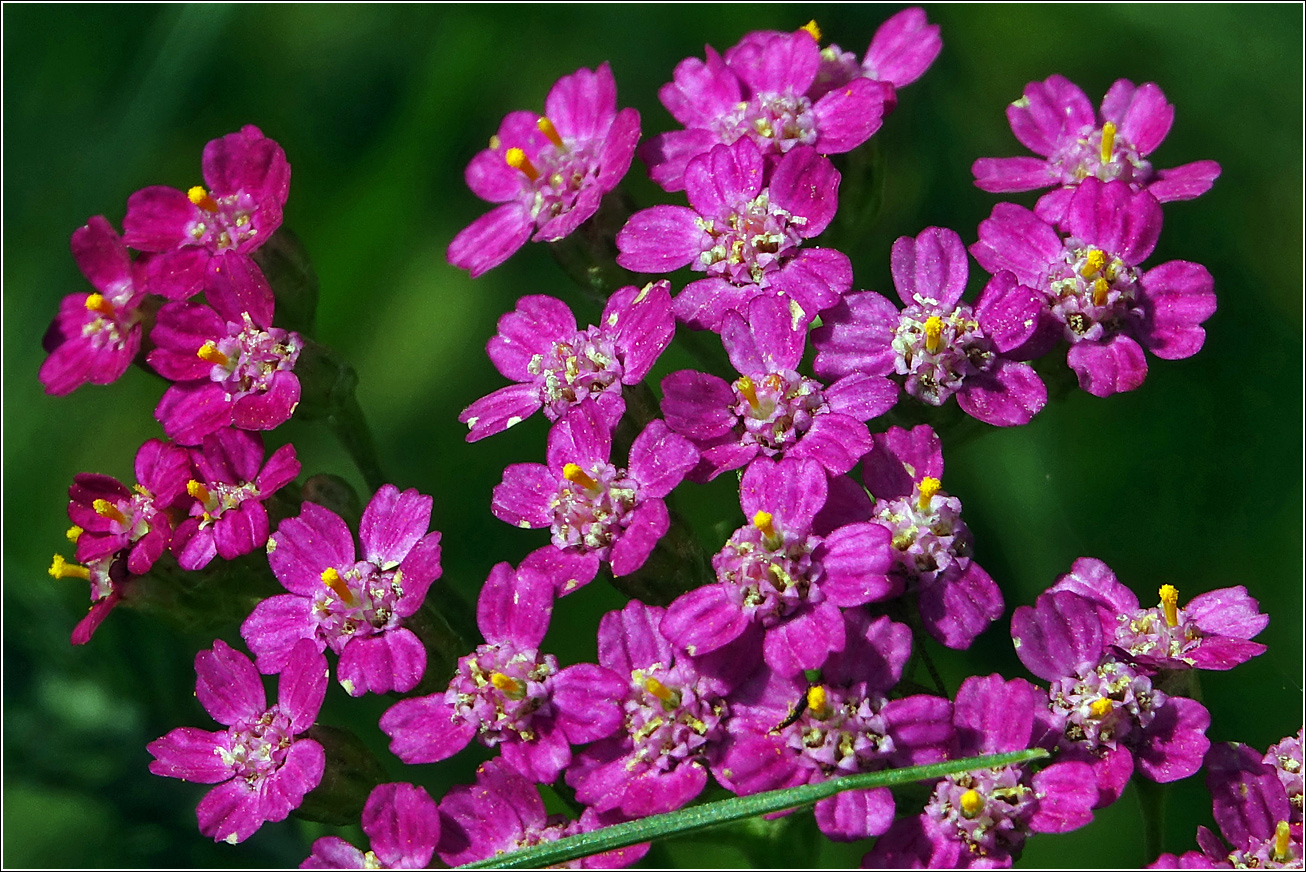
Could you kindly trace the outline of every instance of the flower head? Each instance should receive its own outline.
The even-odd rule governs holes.
[[[849,258],[833,249],[802,249],[803,242],[820,234],[834,217],[840,176],[831,163],[808,147],[792,149],[769,171],[760,149],[748,138],[728,145],[719,145],[691,160],[685,172],[685,190],[691,206],[657,206],[635,213],[617,235],[618,264],[633,271],[661,273],[687,266],[708,276],[685,287],[672,303],[677,318],[695,328],[719,330],[726,311],[743,312],[749,300],[762,294],[779,296],[792,311],[792,330],[802,330],[819,311],[831,307],[852,284]]]
[[[469,270],[473,279],[504,261],[529,239],[554,242],[569,235],[596,212],[604,195],[616,187],[628,170],[639,135],[639,114],[633,109],[616,110],[616,86],[607,62],[595,70],[581,69],[555,83],[545,100],[545,115],[516,111],[507,116],[489,145],[468,164],[465,181],[475,194],[485,200],[501,204],[460,232],[448,247],[448,260],[452,265]]]
[[[216,265],[210,272],[211,285],[206,294],[207,305],[191,302],[171,302],[161,309],[150,339],[158,346],[147,355],[151,367],[174,383],[161,398],[154,414],[171,437],[185,444],[196,445],[207,435],[227,426],[248,430],[270,430],[290,419],[300,399],[300,384],[293,368],[305,343],[297,333],[272,326],[274,303],[270,286],[252,260],[238,259]]]
[[[212,260],[249,262],[248,256],[270,238],[281,224],[290,181],[290,167],[282,148],[251,124],[237,132],[209,142],[203,152],[202,171],[205,184],[184,191],[159,185],[142,189],[129,197],[124,225],[124,242],[136,250],[159,253],[157,268],[180,290],[163,294],[175,300],[190,295],[185,289],[198,289]]]
[[[572,313],[562,301],[542,295],[521,297],[515,310],[499,319],[499,331],[486,348],[493,363],[505,377],[517,382],[475,402],[458,416],[469,428],[468,441],[475,441],[515,425],[541,407],[549,421],[555,421],[579,404],[595,404],[607,428],[613,429],[626,411],[621,386],[641,383],[674,334],[669,282],[659,280],[640,289],[629,285],[611,295],[598,324],[579,331]]]
[[[990,192],[1026,191],[1056,185],[1061,187],[1040,200],[1037,212],[1050,222],[1060,219],[1076,185],[1089,178],[1103,182],[1120,181],[1135,191],[1147,190],[1160,202],[1192,199],[1208,191],[1221,170],[1215,161],[1200,161],[1167,170],[1156,170],[1146,157],[1161,144],[1173,123],[1174,109],[1156,83],[1137,86],[1125,79],[1117,80],[1106,94],[1096,114],[1083,91],[1059,74],[1040,82],[1029,82],[1022,96],[1008,107],[1007,116],[1017,140],[1041,157],[981,158],[973,166],[977,187]]]
[[[201,833],[218,841],[241,842],[258,830],[265,821],[283,821],[321,781],[325,765],[325,751],[317,741],[302,736],[315,722],[326,691],[327,670],[324,658],[310,641],[301,641],[292,649],[279,682],[279,701],[268,707],[260,675],[248,658],[216,639],[213,648],[196,655],[196,695],[207,712],[228,729],[213,733],[189,727],[176,729],[146,746],[155,759],[149,766],[153,774],[216,785],[196,808]]]
[[[359,869],[425,869],[429,864],[440,836],[440,818],[437,804],[422,787],[403,783],[379,784],[370,794],[362,812],[362,830],[370,838],[371,848],[365,853],[337,836],[321,837],[314,842],[310,855],[299,868],[324,869],[354,868]]]
[[[306,502],[300,515],[283,521],[267,543],[268,559],[275,576],[290,593],[263,599],[242,625],[241,633],[265,673],[281,672],[299,639],[310,639],[319,652],[329,647],[339,655],[338,680],[351,695],[411,690],[421,680],[426,664],[426,649],[404,622],[420,608],[431,584],[441,576],[439,532],[429,532],[432,499],[412,489],[401,492],[393,485],[383,485],[365,508],[360,525],[362,559],[358,561],[354,537],[346,523],[334,511]]]

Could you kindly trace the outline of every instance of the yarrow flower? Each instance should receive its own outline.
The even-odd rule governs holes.
[[[672,81],[658,91],[662,103],[686,129],[655,135],[640,147],[640,155],[649,168],[651,178],[669,192],[690,188],[688,164],[717,145],[729,145],[748,139],[772,163],[799,146],[810,146],[821,154],[845,153],[860,145],[879,129],[887,102],[892,100],[893,86],[860,76],[851,78],[815,97],[808,95],[822,71],[822,53],[818,44],[819,34],[813,24],[792,33],[760,32],[748,35],[723,57],[707,46],[705,62],[691,57],[678,64]]]
[[[712,562],[718,581],[681,595],[670,606],[661,631],[679,649],[694,657],[715,651],[738,639],[752,625],[764,634],[763,653],[767,666],[787,677],[820,667],[830,653],[844,650],[844,623],[840,610],[892,597],[893,585],[887,575],[893,564],[888,531],[874,523],[851,523],[821,537],[813,532],[814,518],[824,505],[828,490],[826,472],[811,459],[787,458],[778,462],[759,457],[749,466],[740,482],[740,503],[748,523],[736,531]]]
[[[630,819],[675,810],[695,798],[707,784],[709,770],[717,766],[729,713],[727,698],[744,670],[754,667],[746,658],[697,659],[680,656],[659,629],[666,611],[634,600],[619,611],[610,612],[601,619],[598,632],[598,664],[623,677],[624,691],[616,696],[624,715],[624,725],[617,733],[582,750],[566,774],[566,782],[576,789],[576,799],[602,813],[618,813]]]
[[[1043,293],[1045,300],[1039,330],[1023,349],[1024,356],[1039,357],[1063,338],[1070,344],[1066,362],[1078,377],[1080,387],[1097,397],[1137,389],[1147,375],[1145,348],[1165,360],[1191,357],[1202,347],[1206,334],[1200,326],[1217,308],[1212,276],[1203,265],[1184,261],[1170,261],[1143,272],[1141,264],[1153,251],[1162,228],[1161,204],[1147,191],[1134,192],[1125,182],[1104,183],[1090,177],[1074,190],[1063,217],[1053,225],[1018,204],[1000,203],[979,227],[979,239],[969,251],[989,273],[1010,270],[1020,283]]]
[[[340,656],[336,676],[349,695],[412,690],[421,679],[426,667],[426,648],[404,621],[419,610],[432,583],[440,577],[440,532],[428,532],[433,500],[411,488],[402,492],[389,483],[378,490],[362,514],[359,531],[363,558],[358,561],[354,537],[346,523],[334,512],[313,503],[305,503],[300,516],[283,521],[267,543],[268,560],[278,580],[290,593],[263,599],[241,626],[241,633],[264,673],[282,672],[299,640],[310,639],[319,652],[329,647]]]
[[[942,489],[943,458],[940,438],[928,425],[920,425],[910,431],[896,427],[874,437],[875,447],[863,460],[864,482],[875,500],[872,519],[890,532],[897,591],[916,592],[923,626],[932,637],[948,647],[961,650],[968,648],[976,636],[1003,613],[1003,597],[994,581],[972,558],[973,536],[961,517],[961,501]]]
[[[487,353],[500,373],[519,384],[507,386],[471,404],[458,418],[471,429],[466,439],[473,442],[511,427],[543,407],[545,416],[553,422],[579,404],[594,403],[608,429],[614,429],[626,410],[621,386],[640,384],[671,340],[675,325],[671,311],[670,284],[664,280],[638,288],[628,285],[611,295],[598,325],[579,330],[570,309],[558,299],[541,295],[521,297],[514,311],[500,318],[497,335],[488,342]]]
[[[1048,222],[1062,218],[1076,186],[1086,179],[1126,182],[1133,191],[1146,190],[1161,202],[1193,199],[1208,191],[1220,173],[1219,164],[1208,159],[1165,170],[1155,170],[1147,156],[1161,144],[1173,123],[1174,109],[1154,82],[1138,86],[1125,79],[1117,80],[1107,92],[1097,113],[1082,90],[1059,74],[1040,82],[1029,82],[1022,97],[1012,103],[1005,111],[1017,140],[1041,157],[981,158],[972,166],[978,188],[991,192],[1027,191],[1055,185],[1062,186],[1040,199],[1035,211]]]
[[[1248,745],[1222,743],[1213,745],[1205,758],[1206,782],[1213,799],[1213,815],[1225,843],[1204,826],[1198,827],[1197,838],[1200,852],[1187,852],[1180,856],[1163,854],[1148,868],[1292,868],[1301,869],[1305,857],[1300,804],[1294,805],[1273,765],[1264,762],[1260,753]]]
[[[887,298],[872,292],[851,293],[825,315],[812,337],[817,353],[813,365],[817,373],[830,378],[860,375],[901,375],[907,394],[936,407],[955,395],[961,408],[975,418],[1000,427],[1027,423],[1046,403],[1046,387],[1030,365],[1007,357],[1035,333],[1042,295],[1018,284],[1010,273],[1001,273],[988,283],[975,306],[959,302],[968,278],[967,253],[959,235],[947,228],[927,228],[916,237],[901,237],[893,245],[891,263],[894,283],[904,307],[900,312]]]
[[[290,166],[282,148],[251,124],[237,132],[209,142],[203,151],[202,170],[205,186],[194,186],[185,192],[165,186],[153,186],[138,191],[128,199],[123,241],[134,250],[160,253],[155,268],[183,290],[164,295],[179,300],[198,290],[217,261],[231,267],[237,260],[253,267],[248,256],[270,238],[281,224],[290,181]]]
[[[440,859],[450,866],[459,866],[623,821],[621,815],[597,813],[588,807],[576,821],[560,815],[549,815],[534,785],[495,759],[478,766],[475,785],[453,787],[440,802],[441,839],[437,849]],[[565,865],[569,868],[623,868],[641,859],[650,847],[646,843],[578,859]]]
[[[1070,591],[1097,605],[1104,636],[1128,662],[1151,671],[1198,669],[1227,670],[1265,652],[1266,646],[1249,640],[1269,623],[1269,616],[1260,613],[1257,601],[1249,596],[1244,586],[1216,590],[1196,596],[1184,606],[1179,606],[1179,589],[1167,584],[1159,589],[1160,604],[1150,608],[1140,608],[1138,598],[1129,588],[1119,582],[1106,564],[1093,558],[1077,558],[1070,573],[1063,575],[1049,591]]]
[[[698,461],[698,452],[688,440],[670,430],[662,420],[654,420],[633,440],[627,469],[610,463],[612,436],[595,409],[581,405],[552,428],[548,437],[547,465],[528,463],[509,465],[495,489],[490,510],[501,520],[526,529],[548,527],[551,531],[552,562],[557,571],[558,594],[566,594],[594,579],[601,563],[609,563],[614,576],[628,575],[641,567],[669,527],[670,518],[663,498],[673,490]]]
[[[1050,682],[1046,714],[1041,715],[1047,732],[1038,744],[1060,751],[1059,759],[1088,761],[1094,768],[1099,794],[1097,808],[1117,800],[1135,769],[1153,781],[1165,783],[1189,776],[1198,770],[1210,744],[1205,734],[1211,718],[1204,706],[1193,700],[1168,694],[1156,688],[1147,669],[1135,667],[1113,656],[1111,642],[1103,632],[1094,603],[1068,590],[1041,593],[1034,606],[1020,606],[1012,617],[1012,637],[1019,659],[1032,673]]]
[[[611,734],[620,725],[621,713],[616,703],[625,686],[622,677],[594,664],[578,664],[560,670],[556,658],[539,650],[549,624],[554,595],[551,580],[538,578],[527,560],[518,572],[505,562],[494,566],[478,599],[477,622],[486,642],[458,661],[457,672],[445,692],[404,700],[391,707],[381,718],[380,727],[391,739],[391,751],[408,764],[445,760],[464,748],[474,737],[488,747],[499,747],[504,764],[532,782],[551,784],[572,760],[571,746],[591,742]]]
[[[741,467],[757,457],[811,457],[835,476],[849,471],[872,445],[865,421],[889,410],[896,398],[896,386],[881,376],[852,374],[828,386],[796,372],[804,352],[806,334],[792,329],[790,311],[774,297],[755,297],[743,313],[727,312],[722,322],[722,341],[741,377],[732,383],[706,373],[683,369],[662,379],[662,409],[669,426],[695,443],[703,456],[690,478],[709,481],[724,471]]]
[[[157,373],[174,382],[161,399],[154,414],[170,437],[188,446],[199,444],[203,437],[226,426],[247,430],[271,430],[289,419],[298,405],[301,389],[293,368],[305,343],[297,333],[272,326],[275,301],[267,281],[251,259],[239,259],[221,263],[211,270],[205,305],[192,302],[171,302],[161,309],[150,339],[158,346],[146,357]]]
[[[1019,856],[1029,833],[1068,832],[1090,823],[1097,794],[1093,770],[1086,762],[1069,761],[1054,763],[1033,774],[1021,764],[951,776],[938,783],[922,814],[898,819],[862,861],[864,868],[1006,868]],[[1040,690],[1019,678],[1007,681],[997,675],[967,678],[959,688],[953,708],[957,758],[1021,750],[1030,747],[1037,726]]]
[[[248,658],[216,639],[212,649],[196,654],[196,694],[205,710],[227,729],[215,732],[180,727],[146,746],[155,759],[148,767],[153,774],[217,786],[200,801],[197,811],[200,832],[216,841],[241,842],[258,830],[265,821],[283,821],[321,781],[325,766],[325,749],[316,741],[302,735],[313,725],[325,695],[328,674],[325,660],[310,641],[300,641],[291,651],[279,681],[278,702],[268,707],[261,677]]]
[[[119,378],[135,359],[141,345],[143,310],[146,294],[143,262],[132,263],[127,248],[104,216],[95,216],[72,234],[71,249],[79,269],[95,289],[92,293],[67,295],[61,303],[60,310],[43,341],[49,355],[40,368],[39,377],[47,393],[63,396],[85,383],[108,384]]]
[[[228,561],[265,546],[269,535],[268,514],[262,503],[298,475],[301,467],[292,444],[283,445],[264,463],[264,447],[260,436],[243,430],[224,429],[204,437],[199,448],[190,450],[194,476],[187,482],[186,489],[193,501],[189,509],[190,517],[180,523],[174,531],[171,548],[183,570],[196,570],[208,565],[216,555]]]
[[[803,242],[822,233],[836,214],[839,175],[830,162],[808,147],[796,148],[786,153],[771,171],[753,140],[744,138],[729,146],[719,145],[690,161],[685,173],[685,189],[690,207],[661,205],[635,213],[617,235],[618,264],[635,272],[665,273],[687,266],[708,276],[686,286],[672,302],[677,319],[694,328],[719,331],[726,311],[743,312],[749,300],[760,295],[777,295],[792,309],[792,329],[802,331],[819,312],[832,306],[851,287],[852,273],[848,256],[829,248],[801,248]]]
[[[302,869],[423,869],[428,867],[440,837],[440,816],[437,804],[422,787],[404,783],[380,784],[371,792],[362,811],[361,828],[370,839],[371,847],[366,853],[338,836],[328,836],[317,839],[313,844],[310,856],[299,865]]]
[[[480,198],[500,205],[461,231],[450,244],[447,256],[451,265],[468,270],[473,278],[502,263],[529,240],[554,242],[568,236],[597,211],[604,195],[615,188],[628,171],[640,133],[639,114],[634,108],[616,110],[616,84],[606,61],[595,70],[582,69],[557,81],[546,98],[544,116],[524,111],[509,113],[488,146],[469,163],[465,176],[469,188]]]
[[[822,666],[820,681],[811,683],[802,674],[786,676],[764,668],[733,696],[728,742],[717,775],[724,785],[742,795],[892,767],[926,764],[946,759],[953,737],[950,702],[940,697],[916,695],[890,701],[885,694],[898,683],[911,652],[911,630],[884,617],[873,619],[860,610],[844,611],[846,642],[842,651],[832,653]],[[814,811],[819,829],[832,840],[850,841],[882,834],[894,817],[894,799],[887,787],[847,791],[817,802]]]

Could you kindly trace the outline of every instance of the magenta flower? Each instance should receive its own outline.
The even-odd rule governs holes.
[[[1005,357],[1027,341],[1035,330],[1043,296],[1016,283],[1010,273],[1002,273],[987,284],[975,307],[960,302],[968,276],[967,254],[959,235],[952,230],[931,227],[914,238],[901,236],[893,245],[891,263],[895,286],[904,306],[901,312],[888,299],[871,292],[849,294],[822,318],[822,326],[813,332],[814,370],[830,378],[852,375],[902,375],[907,393],[927,404],[939,406],[955,395],[961,408],[972,416],[999,427],[1027,423],[1046,403],[1046,388],[1031,366]]]
[[[293,648],[279,682],[279,701],[268,707],[261,678],[248,658],[216,639],[212,649],[196,654],[196,694],[205,710],[227,729],[214,732],[180,727],[146,746],[155,759],[148,767],[153,774],[217,786],[200,801],[197,811],[200,832],[216,841],[241,842],[258,830],[265,821],[283,821],[321,781],[325,765],[325,751],[317,741],[301,736],[313,725],[325,695],[327,676],[326,661],[310,642],[304,641]]]
[[[685,190],[691,207],[661,205],[635,213],[617,235],[618,264],[635,272],[665,273],[687,266],[708,276],[687,286],[672,302],[677,319],[695,328],[719,330],[726,311],[743,312],[750,299],[760,295],[778,296],[791,308],[793,330],[802,330],[818,312],[830,307],[851,287],[852,273],[848,256],[832,249],[801,248],[803,242],[822,233],[835,214],[840,176],[829,161],[810,148],[796,148],[786,153],[769,173],[762,153],[747,137],[729,146],[719,145],[691,160],[685,172]]]
[[[669,374],[662,382],[662,410],[670,427],[693,441],[703,455],[691,478],[708,481],[725,471],[745,465],[755,457],[810,457],[837,476],[850,470],[873,444],[864,421],[888,411],[896,398],[896,386],[879,375],[850,375],[827,387],[796,372],[803,355],[806,334],[792,329],[790,313],[776,297],[757,297],[748,303],[745,315],[727,311],[722,324],[722,343],[741,377],[731,383],[706,373],[684,370]]]
[[[130,489],[110,476],[98,474],[77,474],[69,491],[68,516],[80,531],[76,539],[76,559],[80,562],[97,561],[124,550],[128,551],[127,568],[134,575],[144,575],[169,545],[173,530],[168,512],[185,495],[190,463],[184,448],[152,438],[142,445],[135,457],[136,485]]]
[[[1299,730],[1298,735],[1287,737],[1277,744],[1270,746],[1263,761],[1274,768],[1284,787],[1290,802],[1290,823],[1301,824],[1303,819],[1303,730]]]
[[[749,523],[737,530],[712,561],[718,581],[679,596],[670,606],[660,630],[679,649],[696,656],[715,651],[739,638],[753,624],[764,633],[763,654],[767,666],[786,677],[820,667],[830,653],[844,649],[845,635],[841,610],[892,597],[897,591],[887,574],[893,566],[888,530],[875,523],[848,524],[823,537],[813,533],[814,518],[826,501],[828,487],[825,470],[812,459],[787,458],[778,462],[758,457],[745,472],[740,483],[740,504]]]
[[[786,676],[764,669],[732,697],[732,716],[727,727],[731,737],[716,773],[724,785],[742,795],[892,767],[926,764],[946,759],[953,740],[951,704],[946,699],[920,695],[889,701],[885,694],[898,682],[911,652],[911,630],[884,617],[873,620],[861,610],[846,610],[846,642],[842,651],[831,654],[822,668],[821,682],[810,684],[802,674]],[[894,799],[888,788],[848,791],[815,803],[815,817],[820,830],[833,840],[850,841],[883,834],[894,818]]]
[[[940,439],[928,425],[920,425],[910,431],[895,427],[874,437],[875,449],[863,461],[864,484],[875,498],[874,520],[890,532],[898,586],[917,593],[922,622],[930,635],[943,644],[954,649],[967,649],[976,636],[1004,612],[1001,592],[988,574],[971,557],[973,536],[961,518],[961,501],[941,489],[943,459]]]
[[[866,78],[855,78],[815,98],[807,96],[821,73],[822,53],[812,32],[803,28],[793,33],[750,33],[723,58],[707,46],[705,62],[691,57],[677,65],[672,82],[662,86],[658,94],[665,107],[686,129],[654,135],[640,147],[640,156],[648,166],[651,178],[669,192],[692,188],[688,164],[720,145],[731,145],[747,138],[771,164],[799,146],[810,146],[821,154],[845,153],[862,144],[879,129],[887,100],[892,100],[893,86]]]
[[[1105,96],[1097,114],[1080,88],[1058,74],[1043,81],[1028,83],[1022,96],[1005,110],[1017,140],[1041,157],[981,158],[972,166],[978,188],[991,192],[1028,191],[1055,185],[1063,187],[1044,196],[1036,207],[1039,215],[1049,221],[1060,220],[1077,185],[1086,179],[1126,182],[1132,191],[1148,190],[1160,203],[1192,199],[1208,191],[1221,171],[1216,161],[1200,161],[1167,170],[1155,170],[1146,157],[1161,144],[1173,123],[1174,109],[1154,82],[1136,86],[1124,78],[1115,82]]]
[[[153,186],[138,191],[129,197],[124,224],[124,242],[139,251],[161,253],[156,267],[179,287],[198,289],[213,259],[232,265],[236,260],[252,268],[248,256],[275,232],[281,224],[290,181],[290,166],[281,147],[251,124],[239,131],[209,142],[203,151],[202,170],[206,187],[196,186],[185,192],[165,186]],[[175,300],[191,294],[180,292],[164,294]]]
[[[610,463],[612,436],[592,405],[581,405],[552,428],[548,437],[547,465],[527,463],[507,466],[500,484],[495,487],[491,508],[497,518],[525,529],[550,527],[553,544],[544,548],[561,552],[551,559],[567,577],[558,576],[561,595],[593,580],[602,562],[609,563],[614,576],[628,575],[641,567],[670,525],[669,513],[663,500],[698,462],[698,452],[688,440],[670,430],[664,422],[655,419],[632,442],[628,469]]]
[[[554,422],[576,405],[592,402],[609,430],[614,429],[626,409],[621,386],[641,383],[670,341],[676,327],[671,311],[670,285],[665,279],[640,289],[630,286],[619,289],[609,299],[598,325],[579,331],[570,309],[561,300],[543,295],[521,297],[515,310],[499,319],[498,334],[489,341],[486,351],[503,376],[517,382],[476,401],[462,412],[458,419],[469,426],[469,443],[511,427],[543,406],[546,417]]]
[[[48,394],[65,395],[85,383],[108,384],[119,378],[133,361],[140,347],[142,306],[146,296],[143,261],[134,266],[122,241],[104,216],[95,216],[73,233],[71,243],[72,252],[80,270],[95,289],[92,293],[67,295],[61,303],[60,309],[43,342],[50,355],[40,367],[39,378]]]
[[[616,823],[624,819],[617,815],[596,813],[593,809],[586,809],[578,820],[570,820],[561,815],[549,815],[534,785],[495,759],[479,766],[475,785],[453,787],[440,803],[441,837],[437,850],[440,858],[451,867],[486,859],[505,853]],[[649,848],[647,843],[578,859],[569,864],[568,868],[623,868],[641,859]]]
[[[1037,741],[1041,746],[1060,749],[1060,759],[1082,760],[1093,765],[1099,793],[1096,808],[1116,801],[1135,768],[1151,780],[1164,784],[1194,774],[1210,744],[1205,734],[1211,718],[1201,703],[1157,690],[1147,672],[1116,659],[1101,626],[1095,603],[1068,590],[1041,593],[1034,607],[1023,606],[1015,610],[1012,621],[1012,635],[1018,657],[1032,673],[1050,682],[1048,709],[1041,715],[1047,735]]]
[[[250,259],[229,259],[218,262],[209,272],[208,305],[190,302],[171,302],[161,309],[150,339],[158,346],[146,357],[152,367],[164,377],[175,382],[162,396],[154,414],[171,438],[188,445],[198,445],[203,437],[224,427],[252,430],[271,430],[289,419],[300,399],[300,383],[293,369],[304,343],[299,334],[272,326],[274,302],[270,287],[256,265]]]
[[[1206,782],[1213,799],[1213,814],[1225,843],[1204,826],[1198,826],[1197,839],[1201,852],[1187,852],[1180,856],[1163,854],[1148,868],[1190,868],[1267,869],[1288,868],[1301,869],[1305,857],[1300,806],[1294,807],[1272,765],[1263,762],[1259,752],[1247,745],[1223,743],[1213,745],[1205,758]]]
[[[363,809],[361,822],[362,830],[370,839],[371,849],[365,853],[338,836],[327,836],[315,840],[309,857],[300,864],[300,868],[315,869],[423,869],[428,867],[440,837],[440,816],[437,804],[422,787],[404,783],[386,783],[373,788]]]
[[[1257,601],[1249,596],[1244,586],[1222,589],[1199,595],[1182,607],[1178,605],[1178,589],[1164,584],[1159,591],[1160,603],[1154,607],[1142,609],[1134,592],[1119,582],[1106,564],[1093,558],[1080,558],[1074,562],[1071,572],[1060,577],[1049,592],[1067,590],[1096,604],[1104,636],[1127,661],[1149,672],[1191,669],[1227,670],[1264,652],[1267,646],[1249,641],[1269,623],[1269,616],[1260,613]]]
[[[546,98],[544,116],[522,111],[508,114],[488,147],[470,161],[465,176],[469,188],[484,201],[501,204],[460,232],[450,244],[447,255],[450,264],[468,270],[474,278],[503,262],[529,240],[553,242],[568,236],[597,211],[604,195],[615,188],[628,171],[640,133],[639,114],[634,108],[616,110],[616,84],[606,61],[594,71],[583,68],[556,81]]]
[[[401,492],[393,485],[383,485],[364,510],[360,524],[362,559],[357,561],[354,536],[337,514],[313,503],[304,503],[300,516],[283,521],[267,543],[268,559],[275,576],[290,593],[263,599],[241,626],[241,633],[264,674],[282,672],[300,639],[311,639],[319,652],[329,647],[340,656],[336,676],[349,695],[411,690],[421,680],[426,664],[426,650],[416,635],[403,624],[421,607],[431,583],[440,577],[440,533],[428,531],[433,500],[411,489]]]
[[[178,525],[173,535],[171,548],[183,570],[203,569],[216,556],[230,560],[265,546],[269,533],[268,514],[262,502],[295,478],[301,469],[293,445],[283,445],[264,463],[264,447],[260,436],[242,430],[224,429],[204,437],[200,447],[189,451],[195,476],[188,481],[186,489],[193,500],[189,509],[190,517]]]
[[[679,655],[658,628],[666,610],[631,600],[622,610],[607,613],[601,620],[598,631],[599,665],[628,679],[624,692],[615,695],[625,714],[623,730],[582,750],[566,774],[566,782],[576,789],[577,800],[593,807],[596,812],[619,813],[629,819],[674,810],[694,799],[707,784],[709,768],[716,769],[729,715],[727,697],[737,677],[716,663],[704,663]],[[740,659],[724,664],[729,670],[751,669],[753,665]]]
[[[127,568],[127,551],[121,551],[88,561],[84,565],[69,562],[61,555],[55,554],[48,572],[53,579],[76,578],[89,582],[91,605],[87,614],[76,624],[71,634],[71,643],[75,645],[87,644],[98,627],[117,604],[125,598],[135,577]],[[75,543],[83,532],[79,527],[74,526],[69,531],[69,539]]]
[[[1025,766],[1004,766],[941,779],[921,816],[899,818],[863,860],[864,868],[1007,868],[1020,854],[1030,833],[1067,832],[1090,823],[1097,794],[1092,767],[1080,761],[1055,762],[1032,775]],[[958,758],[1028,749],[1035,734],[1041,690],[1018,678],[1007,682],[997,675],[967,678],[959,688],[953,709]]]
[[[979,240],[969,250],[991,274],[1010,269],[1020,283],[1042,292],[1046,298],[1039,331],[1024,353],[1040,357],[1061,337],[1071,344],[1066,363],[1076,372],[1081,388],[1099,397],[1138,388],[1146,376],[1145,348],[1164,360],[1190,357],[1203,347],[1205,332],[1199,325],[1216,310],[1213,279],[1204,266],[1184,261],[1170,261],[1143,272],[1139,266],[1153,251],[1161,230],[1161,206],[1149,192],[1134,192],[1123,182],[1104,183],[1088,178],[1075,189],[1062,220],[1054,226],[1016,204],[1000,203],[979,227]]]
[[[452,757],[475,738],[488,747],[499,747],[504,765],[533,782],[553,783],[572,759],[571,746],[591,742],[611,734],[620,725],[622,714],[616,702],[624,689],[624,678],[594,664],[578,664],[560,670],[556,658],[538,650],[549,624],[553,601],[552,580],[539,576],[527,560],[517,572],[506,562],[494,566],[478,599],[477,622],[486,642],[459,660],[457,672],[445,692],[398,702],[381,717],[380,727],[391,739],[390,750],[406,763],[429,763]]]

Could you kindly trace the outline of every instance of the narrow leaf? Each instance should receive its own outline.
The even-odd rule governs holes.
[[[1046,757],[1049,753],[1042,749],[1028,749],[926,765],[847,776],[822,782],[717,801],[578,834],[467,864],[458,868],[540,868],[661,838],[680,835],[747,818],[807,806],[847,790],[886,787],[919,781],[929,781],[976,770],[1001,767]]]

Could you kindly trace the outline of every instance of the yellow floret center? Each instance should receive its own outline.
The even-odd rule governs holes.
[[[814,19],[801,27],[800,30],[807,32],[819,43],[822,37],[822,32]]]
[[[1114,141],[1116,133],[1116,125],[1112,122],[1108,121],[1103,125],[1101,141],[1101,160],[1104,164],[1110,161],[1114,145]]]
[[[919,484],[919,492],[918,505],[921,510],[928,510],[931,500],[941,490],[941,481],[933,477],[924,477]]]
[[[190,188],[187,193],[188,198],[192,204],[205,211],[212,213],[218,211],[218,204],[205,188],[197,185]]]
[[[210,340],[205,342],[197,351],[197,356],[201,359],[212,364],[223,366],[228,366],[230,358],[217,348],[216,343]]]
[[[817,719],[824,719],[829,713],[827,691],[822,685],[814,685],[809,687],[806,696],[808,708]]]
[[[320,577],[322,582],[337,595],[340,600],[346,605],[353,605],[354,597],[348,586],[334,567],[330,567],[322,571]]]
[[[961,795],[959,800],[962,814],[967,820],[972,819],[977,816],[984,806],[984,801],[982,796],[974,789],[969,789]]]
[[[747,376],[741,376],[734,384],[739,393],[747,400],[751,408],[755,411],[759,409],[759,404],[755,388],[755,384],[751,378]]]
[[[772,514],[764,511],[758,511],[754,516],[751,523],[768,538],[773,537],[775,533]]]
[[[121,524],[125,524],[127,519],[123,513],[118,507],[104,499],[96,499],[92,505],[95,512],[102,517],[116,521]]]
[[[1114,708],[1114,703],[1111,699],[1103,697],[1093,701],[1089,706],[1089,715],[1092,719],[1101,720],[1110,714]]]
[[[1178,591],[1174,586],[1166,584],[1159,589],[1160,603],[1167,625],[1171,627],[1177,626],[1179,622],[1177,613]]]
[[[505,154],[505,162],[510,166],[520,171],[524,174],[532,181],[536,180],[540,174],[538,170],[531,162],[522,149],[514,147],[507,150]]]
[[[58,579],[67,578],[77,578],[89,581],[90,571],[86,566],[67,562],[60,554],[55,554],[51,565],[48,571],[51,577]]]
[[[928,318],[923,326],[925,337],[925,346],[927,351],[931,353],[937,353],[941,347],[941,337],[944,325],[943,321],[938,315],[933,315]]]
[[[540,116],[537,120],[537,127],[542,134],[556,147],[560,149],[564,149],[564,144],[554,125],[550,119],[545,116]]]
[[[524,683],[499,672],[495,672],[490,675],[490,680],[494,687],[502,692],[511,699],[518,700],[525,698],[527,688]]]
[[[564,478],[573,483],[578,484],[589,490],[598,490],[598,484],[594,478],[588,474],[578,465],[574,463],[569,463],[564,466],[563,473]]]

